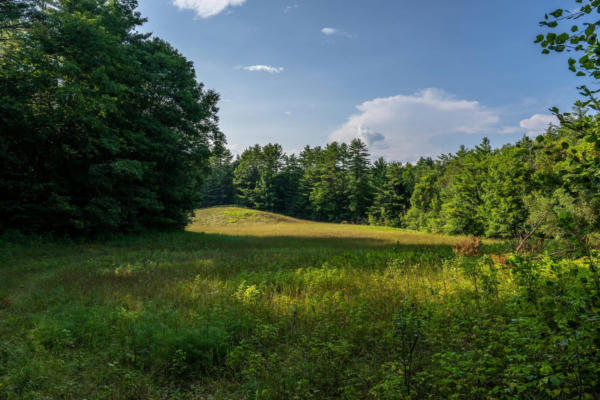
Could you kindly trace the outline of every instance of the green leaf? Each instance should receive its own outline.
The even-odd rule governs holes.
[[[569,39],[569,35],[566,33],[562,33],[557,37],[557,41],[560,43],[564,43],[565,42]]]

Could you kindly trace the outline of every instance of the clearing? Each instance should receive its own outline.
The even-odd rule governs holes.
[[[230,399],[383,398],[403,391],[396,318],[407,297],[413,302],[448,304],[457,292],[470,285],[458,271],[441,267],[454,256],[451,247],[457,238],[387,228],[308,222],[273,214],[232,207],[201,209],[186,232],[151,234],[90,243],[59,243],[3,244],[0,250],[0,399],[102,398],[107,399]],[[459,305],[461,318],[475,309],[473,302]],[[449,334],[440,326],[439,335]]]

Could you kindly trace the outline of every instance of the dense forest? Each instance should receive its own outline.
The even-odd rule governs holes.
[[[305,148],[299,155],[285,155],[278,143],[251,147],[234,160],[218,127],[218,94],[197,82],[193,65],[167,42],[135,30],[145,22],[137,10],[137,1],[8,0],[0,2],[0,164],[0,229],[78,235],[186,226],[195,207],[234,204],[321,221],[365,223],[456,234],[463,233],[508,239],[533,232],[550,238],[597,230],[599,209],[598,126],[596,91],[581,86],[583,97],[571,114],[553,110],[561,123],[535,139],[525,137],[517,143],[494,150],[486,139],[474,149],[460,148],[456,153],[421,159],[414,164],[371,160],[366,145],[357,139],[348,144],[334,142],[323,147]],[[554,33],[561,20],[584,20],[596,7],[593,1],[574,14],[557,9],[540,24],[550,31],[536,37],[544,52],[585,51],[581,59],[569,59],[568,68],[580,75],[600,77],[595,23],[583,22],[584,29],[573,25],[568,33]]]
[[[218,95],[197,82],[193,65],[167,42],[135,30],[145,21],[136,10],[137,1],[69,0],[1,0],[0,5],[0,202],[0,231],[11,230],[77,235],[93,235],[101,233],[136,231],[148,228],[183,228],[197,204],[210,152],[225,139],[218,128],[217,107]]]
[[[280,144],[255,145],[234,158],[219,127],[218,94],[197,81],[193,64],[167,42],[139,30],[144,21],[134,0],[0,0],[0,399],[259,400],[299,399],[346,400],[519,399],[600,400],[600,99],[599,0],[580,0],[544,15],[536,41],[544,54],[569,53],[566,67],[582,79],[581,98],[570,113],[552,108],[559,122],[541,135],[494,149],[486,138],[477,147],[407,163],[373,158],[362,140],[306,148],[298,154],[285,154]],[[392,1],[377,3],[386,12]],[[475,11],[483,2],[468,3]]]
[[[487,139],[473,149],[461,147],[457,153],[444,155],[436,159],[422,158],[415,163],[386,162],[382,157],[371,164],[367,147],[359,138],[349,144],[333,142],[324,147],[305,148],[298,156],[284,154],[279,144],[250,147],[234,160],[226,149],[211,158],[211,171],[203,190],[203,205],[236,204],[321,221],[365,223],[445,233],[483,235],[488,237],[513,238],[525,235],[533,230],[546,237],[560,238],[570,233],[598,230],[600,210],[598,171],[593,168],[593,160],[599,156],[598,145],[590,139],[589,132],[596,122],[596,116],[587,114],[579,107],[576,113],[564,117],[560,127],[550,127],[545,134],[532,139],[526,136],[516,143],[494,150]]]

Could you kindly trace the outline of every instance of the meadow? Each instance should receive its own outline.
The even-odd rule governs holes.
[[[0,246],[0,399],[368,399],[599,398],[598,282],[597,255],[575,260],[559,260],[548,257],[506,255],[510,245],[496,241],[480,243],[473,239],[377,227],[310,222],[232,206],[200,210],[185,232],[155,233],[91,242],[4,241]]]

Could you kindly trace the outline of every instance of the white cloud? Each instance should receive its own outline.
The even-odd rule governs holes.
[[[352,38],[352,35],[349,34],[336,28],[326,27],[325,27],[321,29],[321,33],[328,36],[332,36],[336,35],[339,36],[343,36],[347,38]]]
[[[187,9],[195,11],[199,17],[206,18],[214,16],[222,12],[229,7],[240,6],[246,2],[246,0],[173,0],[173,4],[180,9]]]
[[[240,155],[249,147],[250,147],[248,144],[248,146],[236,143],[232,144],[233,143],[227,143],[226,146],[231,152],[234,157]]]
[[[408,95],[399,95],[386,98],[377,98],[357,106],[358,113],[350,116],[347,122],[330,135],[330,140],[347,142],[358,137],[371,144],[373,153],[397,160],[413,161],[422,156],[436,156],[443,152],[455,151],[458,146],[451,140],[460,135],[492,133],[500,118],[499,113],[482,105],[478,102],[460,99],[440,89],[430,88]]]
[[[558,125],[559,122],[556,116],[552,115],[540,114],[533,114],[530,118],[526,119],[520,121],[520,127],[525,131],[527,135],[532,136],[536,136],[544,133],[550,125]]]
[[[296,3],[293,4],[285,6],[284,13],[286,13],[286,14],[291,12],[299,8],[299,5]]]
[[[529,136],[536,136],[544,133],[548,129],[549,125],[558,125],[559,121],[554,115],[540,114],[534,114],[529,118],[521,120],[518,126],[503,126],[498,132],[502,134],[507,134],[524,133]]]
[[[285,111],[285,114],[289,116],[290,115],[292,115],[292,112],[290,111]]]
[[[369,146],[371,146],[378,142],[383,141],[385,140],[385,136],[382,134],[378,132],[376,132],[372,129],[367,127],[361,127],[359,133],[357,137],[359,138]]]
[[[242,68],[245,70],[254,72],[258,71],[267,72],[271,74],[278,74],[284,71],[284,67],[277,67],[266,65],[253,65],[251,66],[246,66]]]
[[[522,132],[522,129],[520,127],[514,126],[504,126],[500,128],[498,132],[501,134],[513,134],[517,133]]]

